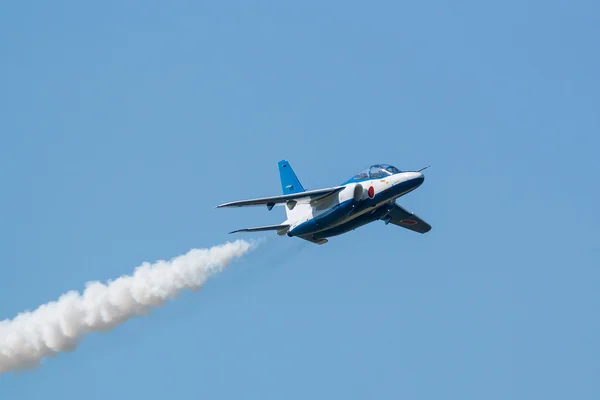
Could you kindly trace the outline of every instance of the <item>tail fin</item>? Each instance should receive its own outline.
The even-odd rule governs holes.
[[[291,166],[287,160],[281,160],[278,164],[283,194],[292,194],[302,192],[306,191],[305,190],[298,179]]]
[[[298,179],[291,166],[287,160],[282,160],[278,163],[283,195],[305,192],[304,188]],[[298,204],[291,208],[286,205],[285,207],[286,215],[289,221],[295,221],[300,216],[306,213],[307,209],[310,209],[310,205]]]

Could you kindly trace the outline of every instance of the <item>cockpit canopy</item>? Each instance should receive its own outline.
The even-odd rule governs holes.
[[[359,181],[369,179],[377,179],[398,173],[403,172],[395,167],[387,164],[375,164],[361,171],[348,181],[347,182]]]

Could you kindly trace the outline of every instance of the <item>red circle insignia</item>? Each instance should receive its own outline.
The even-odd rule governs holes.
[[[374,187],[372,186],[370,186],[368,190],[368,194],[370,198],[373,198],[375,193],[374,191]]]
[[[405,219],[401,220],[401,223],[408,225],[413,225],[417,224],[417,221],[409,219]]]

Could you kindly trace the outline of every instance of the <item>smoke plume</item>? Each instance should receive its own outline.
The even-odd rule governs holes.
[[[11,320],[0,321],[0,374],[12,371],[35,368],[44,357],[52,356],[62,351],[72,351],[77,345],[79,340],[89,333],[108,330],[134,317],[146,314],[153,308],[163,305],[167,299],[173,299],[185,289],[198,291],[210,275],[223,269],[235,258],[240,257],[250,250],[252,244],[242,240],[233,242],[207,249],[194,249],[185,254],[168,261],[161,260],[153,264],[145,262],[135,269],[134,275],[127,275],[106,283],[96,282],[88,282],[82,294],[72,290],[64,294],[56,301],[50,302],[39,307],[35,311],[21,313]]]

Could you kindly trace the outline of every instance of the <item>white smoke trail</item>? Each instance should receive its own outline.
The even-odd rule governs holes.
[[[0,374],[12,371],[35,368],[44,357],[55,355],[59,352],[73,350],[80,339],[88,333],[108,330],[134,317],[147,314],[150,309],[164,304],[167,299],[172,299],[185,289],[195,291],[199,289],[210,275],[224,268],[235,258],[243,255],[254,245],[242,240],[206,249],[194,249],[185,254],[168,261],[161,260],[153,264],[145,263],[136,268],[133,275],[124,276],[104,284],[96,281],[87,283],[83,295],[74,290],[64,294],[56,301],[45,304],[33,311],[19,314],[12,320],[0,321]]]

